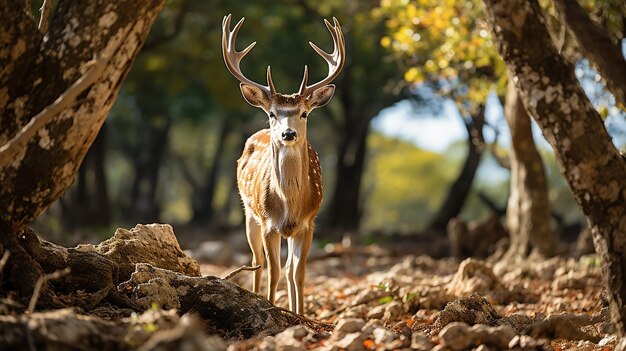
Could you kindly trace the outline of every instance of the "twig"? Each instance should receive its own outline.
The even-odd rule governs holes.
[[[10,251],[6,249],[3,255],[1,259],[0,257],[0,273],[3,271],[4,267],[6,264],[10,256]]]
[[[27,311],[28,314],[34,312],[35,306],[39,297],[41,289],[44,283],[49,282],[47,281],[57,279],[70,273],[71,269],[67,267],[62,270],[58,270],[52,273],[41,276],[36,283],[34,288],[32,297],[31,297]]]
[[[277,306],[273,306],[273,307],[269,309],[275,309],[287,314],[296,319],[301,323],[299,324],[304,324],[316,330],[331,331],[334,329],[334,326],[331,324],[312,319],[302,315],[296,313],[282,307]]]
[[[41,8],[40,9],[40,20],[38,25],[38,29],[41,33],[45,35],[48,30],[48,26],[49,22],[48,20],[52,7],[52,0],[44,0]]]
[[[46,107],[34,117],[10,140],[0,148],[0,167],[6,166],[19,152],[25,148],[27,144],[37,131],[50,122],[55,117],[64,110],[72,105],[78,96],[94,83],[101,75],[113,55],[108,57],[96,55],[95,59],[89,63],[91,66],[86,73],[73,84],[51,104]],[[112,52],[116,52],[119,47],[124,41],[131,27],[125,30],[118,43],[114,45]]]
[[[232,271],[222,278],[223,280],[227,280],[233,277],[242,271],[255,271],[261,268],[261,266],[260,265],[254,266],[246,266],[244,265]]]

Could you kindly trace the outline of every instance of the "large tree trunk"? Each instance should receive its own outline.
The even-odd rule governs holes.
[[[524,260],[533,251],[542,256],[550,256],[554,254],[556,249],[555,234],[551,227],[551,218],[546,178],[543,163],[534,143],[531,126],[531,121],[512,81],[510,79],[505,104],[505,115],[511,134],[512,151],[510,155],[510,169],[511,173],[510,190],[506,216],[508,230],[511,239],[509,248],[503,259],[508,260]]]
[[[468,152],[460,173],[451,186],[441,206],[428,227],[431,230],[442,233],[446,233],[447,227],[450,220],[458,216],[461,211],[468,196],[477,170],[479,166],[484,142],[483,132],[484,120],[484,106],[482,105],[470,116],[471,120],[465,124],[468,135]]]
[[[0,21],[0,108],[0,145],[4,145],[18,135],[25,130],[32,132],[32,125],[22,130],[32,118],[47,107],[57,106],[46,110],[52,119],[43,126],[9,162],[0,162],[0,243],[13,254],[4,270],[9,272],[5,280],[17,287],[21,296],[29,296],[42,269],[18,244],[16,236],[71,185],[83,159],[103,123],[132,64],[164,2],[163,0],[124,0],[115,2],[93,0],[89,1],[61,1],[57,7],[44,40],[32,16],[30,3],[23,1],[4,1],[0,7],[0,17],[7,20]],[[94,56],[106,58],[102,73],[96,79],[76,100],[66,104],[53,103],[89,69]],[[54,299],[45,283],[42,301]],[[25,275],[22,271],[32,272]],[[62,110],[56,113],[60,105]]]
[[[601,258],[612,319],[615,323],[620,336],[625,336],[626,307],[626,163],[612,142],[599,115],[583,91],[574,74],[573,69],[558,52],[551,40],[539,5],[536,0],[484,0],[488,20],[492,28],[499,52],[503,58],[530,114],[539,124],[545,137],[553,147],[561,169],[577,201],[588,219],[597,252]]]

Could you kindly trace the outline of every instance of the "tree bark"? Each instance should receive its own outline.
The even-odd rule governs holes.
[[[543,163],[534,143],[530,119],[512,81],[510,79],[504,109],[506,119],[510,130],[512,150],[510,154],[510,168],[511,172],[510,189],[506,218],[509,234],[511,239],[509,248],[503,259],[507,260],[524,260],[532,249],[545,258],[554,255],[556,248],[555,233],[551,227],[551,218],[546,177]]]
[[[484,141],[483,133],[484,119],[484,106],[481,105],[476,112],[471,115],[471,122],[464,122],[468,133],[468,153],[460,173],[456,179],[452,184],[441,206],[428,227],[431,230],[445,234],[448,222],[459,215],[468,196],[477,170],[480,163]]]
[[[79,98],[78,102],[66,109],[37,133],[24,150],[8,165],[0,166],[0,221],[13,228],[14,234],[34,219],[69,187],[87,151],[115,100],[120,87],[154,20],[165,1],[159,0],[127,1],[112,3],[101,1],[63,1],[58,4],[45,41],[37,30],[37,26],[24,2],[7,2],[0,6],[0,17],[12,19],[1,23],[0,46],[6,49],[0,51],[0,66],[4,68],[0,74],[0,144],[12,138],[37,113],[50,104],[78,79],[95,54],[113,56],[101,77]],[[116,52],[111,52],[119,42],[123,43]]]
[[[31,296],[35,284],[43,272],[42,268],[31,255],[22,248],[18,238],[26,226],[66,191],[73,181],[83,159],[114,102],[120,87],[164,2],[160,0],[120,1],[113,3],[101,0],[86,1],[63,1],[59,3],[44,41],[31,14],[31,3],[24,1],[7,1],[0,4],[0,18],[11,19],[0,22],[0,127],[0,144],[4,145],[25,130],[25,126],[46,107],[55,106],[51,120],[46,122],[10,162],[0,164],[0,244],[12,253],[5,269],[5,282],[16,288],[22,298]],[[91,66],[94,57],[107,57],[105,66],[97,66],[100,73],[94,83],[66,105],[54,105],[60,96],[76,83]],[[52,292],[48,283],[43,285],[39,306],[57,307],[62,304]]]
[[[620,41],[616,42],[597,24],[591,19],[583,7],[579,4],[577,0],[554,0],[553,2],[556,10],[561,20],[567,27],[578,43],[578,47],[591,62],[606,81],[608,90],[613,94],[617,102],[626,107],[626,61],[623,55]]]
[[[586,216],[591,229],[595,247],[601,259],[612,319],[620,336],[625,336],[626,308],[626,164],[611,140],[601,118],[583,91],[574,74],[573,69],[557,51],[551,40],[539,5],[536,0],[484,0],[487,16],[500,54],[506,63],[512,78],[531,116],[537,121],[549,143],[553,146],[560,167],[576,199]]]

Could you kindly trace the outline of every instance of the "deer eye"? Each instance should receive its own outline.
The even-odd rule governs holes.
[[[301,118],[307,118],[307,113],[305,112],[303,112],[301,116]]]
[[[276,117],[274,113],[272,112],[270,112],[269,115],[270,118],[275,118]]]

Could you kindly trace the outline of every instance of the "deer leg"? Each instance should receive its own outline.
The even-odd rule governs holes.
[[[260,265],[262,267],[253,272],[252,291],[256,293],[260,292],[263,267],[264,263],[263,245],[261,229],[258,223],[250,213],[246,210],[246,233],[249,245],[252,252],[252,266]]]
[[[296,308],[296,293],[293,259],[294,246],[295,242],[293,237],[289,237],[287,240],[288,248],[288,252],[286,266],[286,276],[288,289],[289,307],[289,311],[295,312]]]
[[[295,289],[296,301],[296,313],[303,314],[304,310],[304,284],[306,265],[307,258],[313,235],[313,226],[312,224],[301,234],[294,238],[293,260],[294,270]]]
[[[263,244],[268,265],[268,299],[273,305],[275,301],[275,295],[280,277],[280,254],[281,238],[277,231],[273,231],[263,235]]]

